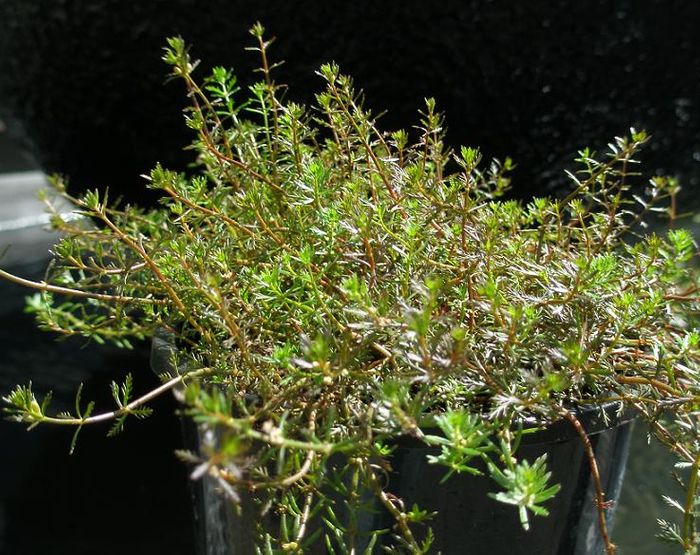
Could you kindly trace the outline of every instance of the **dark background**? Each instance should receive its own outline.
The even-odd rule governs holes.
[[[700,38],[700,3],[686,0],[532,0],[524,3],[505,0],[371,2],[214,0],[143,1],[93,0],[0,0],[0,102],[18,118],[45,169],[64,172],[79,186],[111,186],[136,197],[143,191],[138,176],[151,168],[156,160],[180,168],[187,160],[181,149],[190,140],[178,114],[184,100],[180,83],[162,86],[166,69],[159,56],[166,36],[179,34],[194,45],[193,53],[208,65],[234,66],[245,83],[257,61],[255,53],[242,51],[253,42],[247,31],[253,22],[260,19],[278,40],[271,56],[286,61],[277,78],[290,85],[290,97],[308,101],[321,83],[313,74],[321,63],[334,59],[366,91],[369,106],[388,111],[383,125],[390,129],[414,125],[425,96],[434,96],[446,114],[451,144],[480,145],[488,156],[512,156],[519,165],[515,177],[520,196],[567,186],[561,172],[581,146],[603,147],[613,136],[626,133],[630,126],[647,129],[655,137],[646,157],[648,170],[677,173],[687,185],[687,198],[694,196],[700,182]]]
[[[256,55],[242,50],[253,43],[247,28],[259,19],[277,39],[271,56],[285,61],[277,79],[290,85],[289,97],[307,102],[322,83],[313,73],[321,63],[335,59],[366,93],[368,105],[379,111],[388,110],[382,121],[384,129],[411,128],[426,96],[434,96],[446,114],[450,144],[480,145],[487,156],[512,156],[518,165],[513,178],[518,197],[566,189],[563,173],[579,148],[588,145],[598,149],[633,125],[651,132],[653,141],[643,157],[648,172],[677,174],[685,186],[683,206],[697,209],[700,173],[700,1],[678,0],[487,1],[400,2],[240,1],[0,0],[0,112],[10,131],[0,132],[0,173],[28,169],[32,158],[42,169],[68,174],[75,189],[107,186],[130,199],[146,203],[140,176],[158,161],[181,170],[191,161],[183,149],[190,139],[180,114],[184,101],[180,82],[164,84],[166,66],[159,60],[166,35],[182,34],[204,66],[233,66],[244,83],[250,83]],[[9,424],[0,424],[0,552],[9,555],[107,553],[190,553],[194,552],[185,468],[176,461],[171,450],[181,444],[174,403],[165,397],[155,403],[156,416],[144,422],[131,422],[122,437],[106,439],[103,430],[85,430],[76,455],[67,456],[70,432],[53,429],[25,432]],[[77,341],[57,345],[34,328],[30,317],[21,312],[21,289],[3,283],[0,296],[0,394],[16,383],[33,379],[37,390],[55,389],[57,405],[68,407],[78,382],[86,381],[85,395],[102,401],[98,406],[112,408],[106,394],[109,381],[131,371],[141,392],[157,382],[148,372],[146,345],[133,353],[100,350]],[[652,541],[654,524],[648,492],[657,487],[646,482],[656,464],[633,456],[631,465],[638,477],[625,490],[617,535],[628,553],[662,553]],[[25,266],[24,275],[41,275],[39,266]]]

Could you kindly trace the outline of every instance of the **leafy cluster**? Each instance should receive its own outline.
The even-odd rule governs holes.
[[[566,418],[578,424],[573,407],[616,401],[624,408],[635,407],[679,460],[691,467],[681,527],[666,526],[664,534],[690,550],[696,543],[695,520],[700,447],[697,412],[700,399],[697,275],[692,270],[697,250],[690,233],[673,229],[665,237],[636,235],[647,213],[672,213],[678,185],[670,178],[652,177],[643,194],[635,194],[635,155],[648,138],[640,131],[615,140],[603,155],[582,149],[568,195],[523,203],[506,199],[512,161],[483,163],[478,149],[466,147],[454,152],[445,146],[443,120],[429,98],[413,131],[384,132],[336,64],[323,65],[318,73],[326,85],[312,108],[285,101],[284,87],[274,82],[261,26],[252,30],[261,58],[261,79],[243,95],[233,73],[219,66],[200,83],[192,76],[196,66],[181,38],[170,39],[163,58],[185,84],[190,103],[185,120],[196,135],[197,173],[189,176],[158,166],[147,176],[148,186],[162,193],[162,206],[149,210],[110,204],[105,193],[73,198],[60,178],[53,181],[57,194],[73,201],[83,218],[67,220],[53,210],[53,226],[64,234],[55,248],[55,260],[31,305],[43,328],[125,346],[166,329],[178,351],[161,388],[130,402],[131,382],[115,389],[116,411],[92,417],[92,410],[50,417],[29,388],[19,387],[4,399],[16,420],[77,425],[115,418],[120,429],[127,415],[145,416],[143,404],[157,394],[178,387],[187,413],[203,429],[216,432],[217,441],[201,452],[182,455],[197,466],[194,474],[213,476],[235,502],[242,491],[252,492],[263,514],[277,515],[274,526],[259,527],[260,553],[300,552],[318,541],[331,553],[372,552],[379,544],[414,553],[428,553],[432,539],[427,510],[406,506],[383,489],[395,439],[405,435],[432,447],[430,462],[446,466],[447,474],[487,471],[494,479],[495,499],[516,506],[525,527],[532,515],[547,515],[544,503],[556,494],[543,458],[532,461],[517,458],[518,428],[526,418],[542,423]],[[357,516],[368,509],[369,497],[392,516],[395,524],[390,530],[360,531]]]

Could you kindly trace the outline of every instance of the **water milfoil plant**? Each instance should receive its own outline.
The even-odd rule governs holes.
[[[608,504],[598,479],[594,452],[577,415],[579,409],[617,402],[620,411],[634,409],[648,422],[654,435],[677,456],[685,492],[677,502],[679,523],[662,523],[661,536],[691,552],[695,547],[700,442],[698,432],[700,337],[698,333],[698,278],[693,268],[698,250],[689,232],[675,229],[664,235],[639,235],[645,217],[654,211],[675,215],[676,182],[664,177],[643,178],[634,159],[648,137],[637,130],[614,140],[604,154],[582,149],[568,178],[568,194],[522,202],[507,199],[512,161],[483,163],[478,148],[449,149],[444,142],[444,121],[429,98],[411,131],[384,132],[347,77],[332,63],[317,71],[325,85],[311,108],[285,100],[285,88],[274,80],[262,27],[252,29],[261,59],[261,81],[242,92],[233,73],[219,66],[200,82],[194,76],[196,66],[181,38],[169,39],[164,58],[187,91],[186,122],[196,136],[197,168],[189,176],[158,166],[146,177],[148,186],[163,194],[156,209],[114,205],[97,190],[76,199],[58,177],[46,198],[54,227],[63,234],[44,282],[30,282],[2,271],[3,276],[39,290],[29,305],[44,329],[124,346],[163,333],[176,349],[161,388],[135,396],[131,378],[112,388],[117,408],[104,414],[77,398],[75,412],[52,414],[49,400],[21,385],[3,398],[10,417],[33,426],[46,423],[84,427],[110,420],[118,432],[129,416],[146,417],[150,398],[176,390],[184,415],[217,438],[198,451],[179,453],[194,469],[194,477],[211,476],[233,504],[250,495],[261,514],[275,515],[273,528],[260,521],[256,542],[261,553],[301,552],[316,543],[335,553],[371,552],[380,545],[413,553],[430,553],[432,512],[396,499],[385,486],[396,442],[405,436],[430,448],[428,462],[444,466],[446,480],[456,474],[485,472],[493,476],[493,496],[518,511],[523,527],[547,512],[547,502],[558,493],[544,457],[527,461],[517,453],[522,434],[563,418],[577,431],[588,456],[606,550],[614,552],[604,521]],[[391,528],[364,531],[357,525],[371,498],[394,518]],[[53,206],[52,194],[72,201],[82,218],[65,219]]]

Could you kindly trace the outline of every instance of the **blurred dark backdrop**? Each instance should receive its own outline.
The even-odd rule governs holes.
[[[89,555],[154,554],[191,555],[194,551],[194,530],[186,467],[175,458],[173,450],[183,445],[174,399],[168,395],[154,401],[155,415],[144,421],[127,423],[128,433],[107,439],[108,425],[83,429],[75,455],[68,455],[72,430],[40,427],[28,432],[23,425],[0,421],[0,555]],[[80,383],[84,383],[83,407],[88,400],[95,400],[97,413],[115,407],[108,390],[111,380],[122,382],[128,372],[133,373],[136,391],[141,393],[160,384],[148,365],[149,344],[137,345],[133,352],[101,347],[79,339],[57,342],[54,337],[38,329],[32,316],[24,312],[24,297],[31,291],[0,279],[0,396],[4,396],[17,384],[31,383],[39,398],[53,390],[52,412],[73,410],[73,398]],[[32,161],[30,153],[19,148],[10,128],[0,121],[0,263],[3,268],[28,279],[42,279],[49,258],[48,248],[56,238],[41,225],[42,205],[34,196],[46,182]]]
[[[179,83],[162,86],[166,69],[159,56],[166,36],[180,33],[206,65],[234,66],[245,82],[258,59],[242,49],[252,42],[246,30],[259,19],[278,40],[272,51],[275,58],[286,61],[277,78],[290,85],[290,97],[308,101],[321,83],[312,73],[323,62],[334,60],[366,91],[369,105],[379,110],[389,109],[383,124],[389,129],[412,126],[424,96],[435,96],[446,114],[451,144],[480,145],[487,156],[512,156],[519,165],[514,178],[520,197],[566,185],[561,173],[581,146],[603,147],[613,136],[625,133],[631,125],[648,130],[655,138],[646,156],[648,170],[678,174],[687,186],[686,198],[694,198],[700,182],[700,3],[686,0],[531,0],[466,0],[381,2],[362,0],[352,2],[229,0],[160,0],[125,2],[117,0],[0,0],[0,102],[18,119],[44,168],[68,174],[77,186],[110,186],[134,198],[144,189],[138,177],[158,161],[180,169],[189,161],[181,148],[190,141],[179,114],[184,99]]]

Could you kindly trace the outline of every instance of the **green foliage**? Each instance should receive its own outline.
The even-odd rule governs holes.
[[[447,466],[450,470],[444,477],[443,482],[447,480],[452,474],[466,472],[477,475],[481,474],[480,470],[468,464],[472,458],[487,458],[487,452],[495,450],[490,439],[491,431],[488,425],[476,414],[470,414],[460,411],[452,411],[440,415],[436,418],[436,422],[443,435],[439,436],[428,436],[424,438],[427,443],[439,445],[441,449],[440,455],[428,455],[429,462]]]
[[[113,398],[118,407],[118,413],[110,430],[108,435],[112,436],[117,434],[123,430],[125,421],[128,416],[134,416],[138,418],[146,418],[153,412],[149,407],[130,408],[129,405],[131,399],[133,387],[133,382],[131,374],[127,374],[124,384],[119,385],[115,382],[111,382],[111,389]],[[84,416],[77,412],[80,417]],[[76,409],[78,404],[76,401]]]
[[[548,516],[549,513],[542,503],[554,497],[561,487],[557,484],[553,485],[549,484],[551,473],[546,470],[546,454],[537,459],[531,464],[525,460],[516,463],[512,463],[501,471],[496,465],[490,464],[491,477],[505,490],[494,494],[490,494],[493,498],[504,503],[517,505],[521,522],[525,530],[529,529],[529,522],[528,511],[540,516]]]
[[[564,416],[577,421],[569,407],[616,401],[647,418],[659,439],[697,472],[700,448],[697,412],[700,403],[697,247],[687,231],[641,237],[645,217],[656,211],[675,217],[676,181],[653,176],[644,192],[634,157],[649,138],[641,131],[614,140],[604,154],[580,150],[568,195],[522,203],[506,199],[513,161],[483,163],[481,151],[465,147],[454,153],[444,143],[444,122],[432,99],[427,99],[413,131],[383,131],[351,81],[332,63],[317,71],[325,85],[311,108],[286,101],[274,77],[262,26],[251,31],[261,63],[261,80],[244,92],[233,73],[219,66],[200,82],[192,75],[197,65],[181,38],[170,38],[163,57],[191,100],[184,117],[193,134],[198,166],[193,176],[157,167],[146,177],[149,187],[162,193],[161,206],[151,210],[115,205],[96,190],[74,199],[58,177],[53,180],[54,194],[73,201],[83,218],[67,221],[54,212],[52,222],[63,235],[46,279],[28,305],[43,329],[123,346],[167,329],[178,348],[177,362],[161,387],[133,400],[132,378],[111,387],[117,409],[97,416],[77,398],[75,414],[48,415],[48,398],[39,404],[29,384],[3,397],[10,417],[32,425],[45,422],[77,426],[112,420],[115,434],[128,416],[145,417],[147,400],[177,386],[185,414],[221,440],[197,454],[182,454],[198,475],[209,474],[234,501],[241,491],[251,491],[263,514],[273,515],[279,527],[260,527],[258,553],[297,553],[315,541],[332,553],[373,552],[380,547],[427,554],[433,540],[428,507],[407,506],[384,489],[396,441],[404,435],[431,448],[429,462],[445,466],[447,474],[487,472],[501,489],[493,498],[516,507],[526,529],[532,515],[547,515],[546,502],[558,491],[542,458],[531,461],[517,459],[518,430],[526,420],[543,426]],[[689,550],[695,545],[697,477],[687,480],[681,525],[665,525],[663,534]],[[358,517],[378,505],[394,519],[391,528],[359,534]]]

